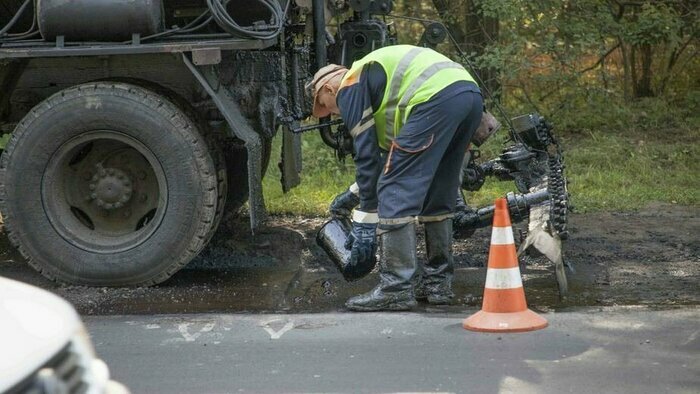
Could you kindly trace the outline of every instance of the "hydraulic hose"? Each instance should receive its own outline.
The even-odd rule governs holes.
[[[24,13],[27,8],[34,0],[26,0],[20,7],[17,13],[13,17],[0,31],[0,38],[4,37],[10,29],[14,26]]]
[[[550,199],[550,193],[546,188],[535,192],[524,194],[507,193],[506,197],[511,218],[515,222],[522,220],[527,217],[531,206],[541,203]],[[457,219],[454,225],[459,228],[467,228],[474,229],[488,226],[492,220],[495,210],[495,205],[490,205],[474,211],[466,211],[455,217]]]
[[[210,13],[214,20],[223,30],[232,35],[255,39],[273,39],[279,35],[284,26],[285,16],[291,0],[288,0],[285,9],[282,8],[278,0],[256,0],[269,10],[272,16],[273,25],[266,25],[258,27],[251,26],[247,27],[240,26],[231,16],[227,10],[227,6],[230,0],[207,0],[207,5]]]

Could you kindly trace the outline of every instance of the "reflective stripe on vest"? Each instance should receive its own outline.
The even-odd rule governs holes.
[[[405,55],[401,58],[390,82],[390,89],[388,93],[387,105],[385,110],[386,116],[385,130],[388,131],[385,136],[388,136],[393,133],[397,107],[399,99],[400,88],[402,84],[404,75],[406,71],[415,58],[422,52],[422,48],[417,47],[412,49]]]
[[[388,150],[393,140],[399,133],[414,106],[429,100],[432,96],[454,82],[461,80],[475,82],[471,76],[462,66],[446,57],[430,49],[405,45],[398,45],[378,49],[354,63],[349,72],[345,75],[341,84],[341,90],[346,82],[354,78],[358,78],[364,66],[370,63],[378,63],[385,71],[387,78],[387,83],[381,105],[373,115],[373,122],[366,118],[363,112],[363,120],[351,130],[351,134],[355,136],[366,130],[374,124],[376,126],[378,143],[381,148]]]
[[[461,65],[452,61],[446,61],[448,62],[435,63],[426,69],[417,77],[411,83],[398,104],[398,115],[402,122],[405,122],[407,114],[405,112],[410,100],[416,92],[424,83],[438,72],[447,69],[464,69]]]

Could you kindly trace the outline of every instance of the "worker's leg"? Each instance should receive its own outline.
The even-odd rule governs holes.
[[[415,107],[398,137],[394,140],[386,161],[386,167],[378,182],[379,215],[380,223],[397,224],[407,222],[426,211],[425,203],[429,196],[429,191],[433,189],[432,194],[443,193],[445,198],[449,194],[450,204],[446,205],[430,196],[432,202],[446,206],[434,207],[428,206],[427,212],[432,212],[442,209],[446,215],[453,211],[455,203],[455,192],[459,185],[459,174],[468,141],[473,131],[468,116],[475,117],[469,110],[475,102],[474,97],[481,101],[480,93],[464,92],[442,100],[434,102],[430,101]],[[448,174],[454,178],[438,182],[435,177],[443,177]],[[443,189],[447,185],[453,185],[452,190],[448,193]],[[480,120],[476,118],[477,126]]]
[[[462,95],[462,110],[466,115],[459,123],[444,153],[440,159],[434,176],[426,194],[420,215],[422,221],[438,221],[445,217],[449,217],[453,214],[456,202],[455,193],[460,187],[460,177],[462,166],[469,142],[480,122],[483,111],[482,99],[480,93],[467,92]]]
[[[415,306],[416,302],[411,281],[416,269],[416,239],[415,222],[393,226],[390,231],[384,230],[380,235],[379,284],[370,292],[350,298],[346,303],[347,308],[356,311],[371,311],[388,310],[395,311],[408,310]]]
[[[424,223],[426,240],[427,261],[423,269],[422,281],[417,291],[432,304],[442,304],[447,303],[453,298],[452,281],[454,269],[453,265],[452,244],[453,231],[452,226],[452,215],[455,209],[455,190],[459,190],[460,174],[465,152],[470,139],[479,123],[483,106],[481,96],[475,93],[469,93],[465,101],[467,105],[466,109],[467,117],[460,124],[438,167],[427,194],[419,220]]]
[[[380,283],[369,293],[351,298],[346,304],[350,310],[404,310],[415,304],[412,279],[416,271],[415,220],[423,208],[423,203],[443,156],[447,150],[464,116],[464,96],[454,95],[438,100],[428,102],[414,108],[400,134],[395,140],[387,159],[387,166],[378,183],[380,250]]]

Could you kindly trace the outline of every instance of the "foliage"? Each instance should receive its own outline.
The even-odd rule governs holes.
[[[568,124],[569,131],[556,130],[564,149],[572,201],[578,212],[602,210],[633,210],[654,202],[700,205],[700,180],[696,177],[700,169],[700,116],[695,109],[699,107],[673,106],[657,97],[630,103],[618,102],[613,112],[605,109],[611,103],[594,99],[589,106],[581,106],[583,115],[576,115],[582,122],[576,125]],[[326,147],[316,133],[306,133],[304,137],[305,164],[302,184],[286,195],[282,194],[279,182],[279,170],[272,165],[264,182],[266,202],[271,212],[279,214],[327,215],[327,207],[335,195],[345,190],[353,182],[354,170],[350,159],[344,164],[337,163],[330,148]],[[468,194],[467,199],[472,206],[483,206],[515,189],[512,183],[489,180],[479,192]],[[508,142],[506,133],[502,131],[481,148],[483,159],[494,158]],[[280,145],[277,137],[273,146],[278,154]],[[700,101],[700,95],[694,95],[694,101]]]
[[[354,182],[354,167],[350,158],[344,163],[338,161],[335,157],[332,149],[325,145],[317,132],[309,132],[303,135],[302,148],[304,157],[302,177],[302,184],[283,195],[279,180],[281,176],[279,169],[275,164],[278,159],[281,148],[281,139],[279,134],[273,142],[273,154],[271,164],[263,183],[267,208],[273,213],[311,215],[325,214],[328,206],[335,195],[343,191]]]
[[[619,0],[396,0],[394,14],[433,20],[442,18],[486,84],[481,84],[495,91],[507,113],[516,114],[537,111],[552,120],[564,147],[572,199],[579,211],[605,209],[624,210],[638,208],[654,201],[700,205],[700,182],[695,175],[700,172],[700,77],[700,8],[696,0],[623,1]],[[316,134],[305,134],[305,166],[302,185],[287,195],[282,194],[278,183],[279,173],[274,167],[265,181],[266,198],[271,211],[277,213],[326,214],[327,204],[353,181],[354,170],[350,159],[345,165],[337,164],[330,149],[324,146]],[[480,191],[467,197],[472,205],[483,205],[515,188],[509,183],[490,181]],[[402,43],[418,43],[424,23],[389,17]],[[495,157],[505,142],[505,132],[482,148],[484,157]],[[443,44],[438,49],[457,58],[458,54],[451,45]]]

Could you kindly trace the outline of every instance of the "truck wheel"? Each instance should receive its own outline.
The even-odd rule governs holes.
[[[206,141],[210,155],[213,159],[216,170],[217,182],[217,201],[215,213],[211,228],[205,239],[205,245],[209,242],[215,233],[222,219],[228,193],[228,179],[225,160],[224,153],[221,147],[221,138],[215,130],[211,129],[207,123],[191,104],[185,98],[174,91],[166,87],[150,81],[136,78],[119,77],[98,80],[90,82],[123,83],[138,86],[164,97],[169,101],[174,104],[190,119],[196,122],[199,131]]]
[[[102,82],[82,85],[59,92],[34,108],[18,125],[0,160],[0,204],[9,238],[36,269],[49,278],[69,283],[100,286],[151,285],[164,281],[193,258],[203,248],[214,221],[217,203],[217,172],[206,143],[195,122],[165,97],[134,85]]]

